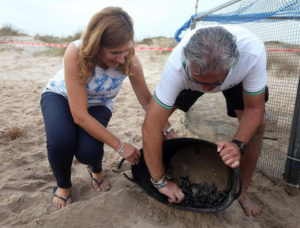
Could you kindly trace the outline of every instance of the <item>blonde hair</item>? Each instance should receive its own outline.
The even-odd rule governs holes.
[[[82,42],[80,47],[79,58],[79,62],[80,76],[82,81],[86,82],[92,78],[94,73],[94,69],[99,59],[100,47],[111,48],[115,48],[121,46],[125,44],[131,40],[133,41],[134,34],[133,27],[133,23],[129,15],[119,7],[107,7],[102,10],[94,15],[90,21],[87,28],[82,36]],[[134,55],[134,48],[132,47],[129,51],[129,55],[125,58],[125,63],[119,65],[119,71],[123,74],[130,75],[130,64]]]

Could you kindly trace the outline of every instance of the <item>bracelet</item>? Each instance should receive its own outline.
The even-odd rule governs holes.
[[[167,179],[171,180],[171,178],[165,175],[163,175],[163,176],[156,180],[151,177],[150,180],[153,185],[156,189],[159,189],[164,187],[168,184]]]
[[[163,132],[164,135],[168,135],[173,129],[173,127],[171,125],[167,130]]]
[[[124,142],[121,138],[120,146],[118,150],[115,152],[119,154],[123,152],[124,148],[123,150],[124,144]]]

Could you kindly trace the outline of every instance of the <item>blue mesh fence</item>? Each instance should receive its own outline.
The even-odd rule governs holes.
[[[237,24],[253,22],[264,22],[267,18],[268,20],[273,19],[272,22],[284,19],[300,19],[300,0],[245,0],[240,3],[240,7],[236,10],[229,13],[208,15],[199,19],[198,20],[222,23],[227,24]],[[191,24],[194,19],[197,21],[196,17],[200,14],[195,14],[180,28],[176,31],[175,35],[175,39],[180,42],[180,34],[186,29],[190,28]]]
[[[268,60],[267,66],[269,94],[269,100],[266,106],[266,125],[261,154],[257,167],[257,170],[263,173],[276,182],[282,180],[284,172],[294,175],[293,180],[297,185],[295,178],[299,182],[299,172],[300,162],[286,162],[289,150],[293,150],[292,146],[299,148],[294,143],[290,143],[294,115],[300,72],[300,0],[243,0],[228,8],[221,10],[215,13],[196,20],[196,27],[200,24],[236,24],[244,27],[256,34],[260,39],[264,41],[266,47]],[[221,94],[209,94],[201,97],[186,115],[188,128],[198,135],[201,138],[212,141],[225,140],[230,140],[235,132],[237,125],[237,121],[233,120],[226,116],[225,102]],[[175,38],[178,42],[184,34],[184,31],[190,30],[191,22],[199,15],[195,14],[175,33]],[[210,103],[212,108],[209,110]]]

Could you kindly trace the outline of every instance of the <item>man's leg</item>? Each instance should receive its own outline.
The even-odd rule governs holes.
[[[246,215],[250,217],[255,217],[261,214],[262,212],[261,208],[254,202],[250,199],[247,193],[250,181],[253,173],[255,169],[258,158],[260,154],[263,136],[265,123],[264,119],[262,123],[259,127],[257,131],[248,144],[246,154],[242,157],[240,166],[240,170],[242,175],[242,192],[238,200]],[[240,121],[243,111],[239,110],[235,110],[235,114],[236,113],[239,120]]]

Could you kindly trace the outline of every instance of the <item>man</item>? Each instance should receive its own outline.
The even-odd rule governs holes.
[[[198,28],[189,32],[173,50],[165,65],[160,82],[157,87],[146,115],[142,130],[143,134],[143,147],[145,160],[150,173],[152,183],[162,194],[166,195],[170,203],[179,203],[184,199],[184,195],[178,185],[165,178],[165,170],[162,160],[162,144],[163,136],[160,132],[165,130],[164,126],[172,112],[177,108],[186,112],[203,93],[222,92],[226,100],[228,116],[237,117],[240,122],[236,133],[231,141],[217,142],[217,149],[225,164],[233,168],[240,167],[243,180],[243,188],[242,193],[238,200],[246,215],[250,217],[255,217],[261,214],[261,209],[248,197],[247,192],[250,180],[256,165],[260,152],[264,127],[264,110],[268,95],[266,84],[266,56],[264,44],[254,34],[243,28],[235,26],[215,26]]]

